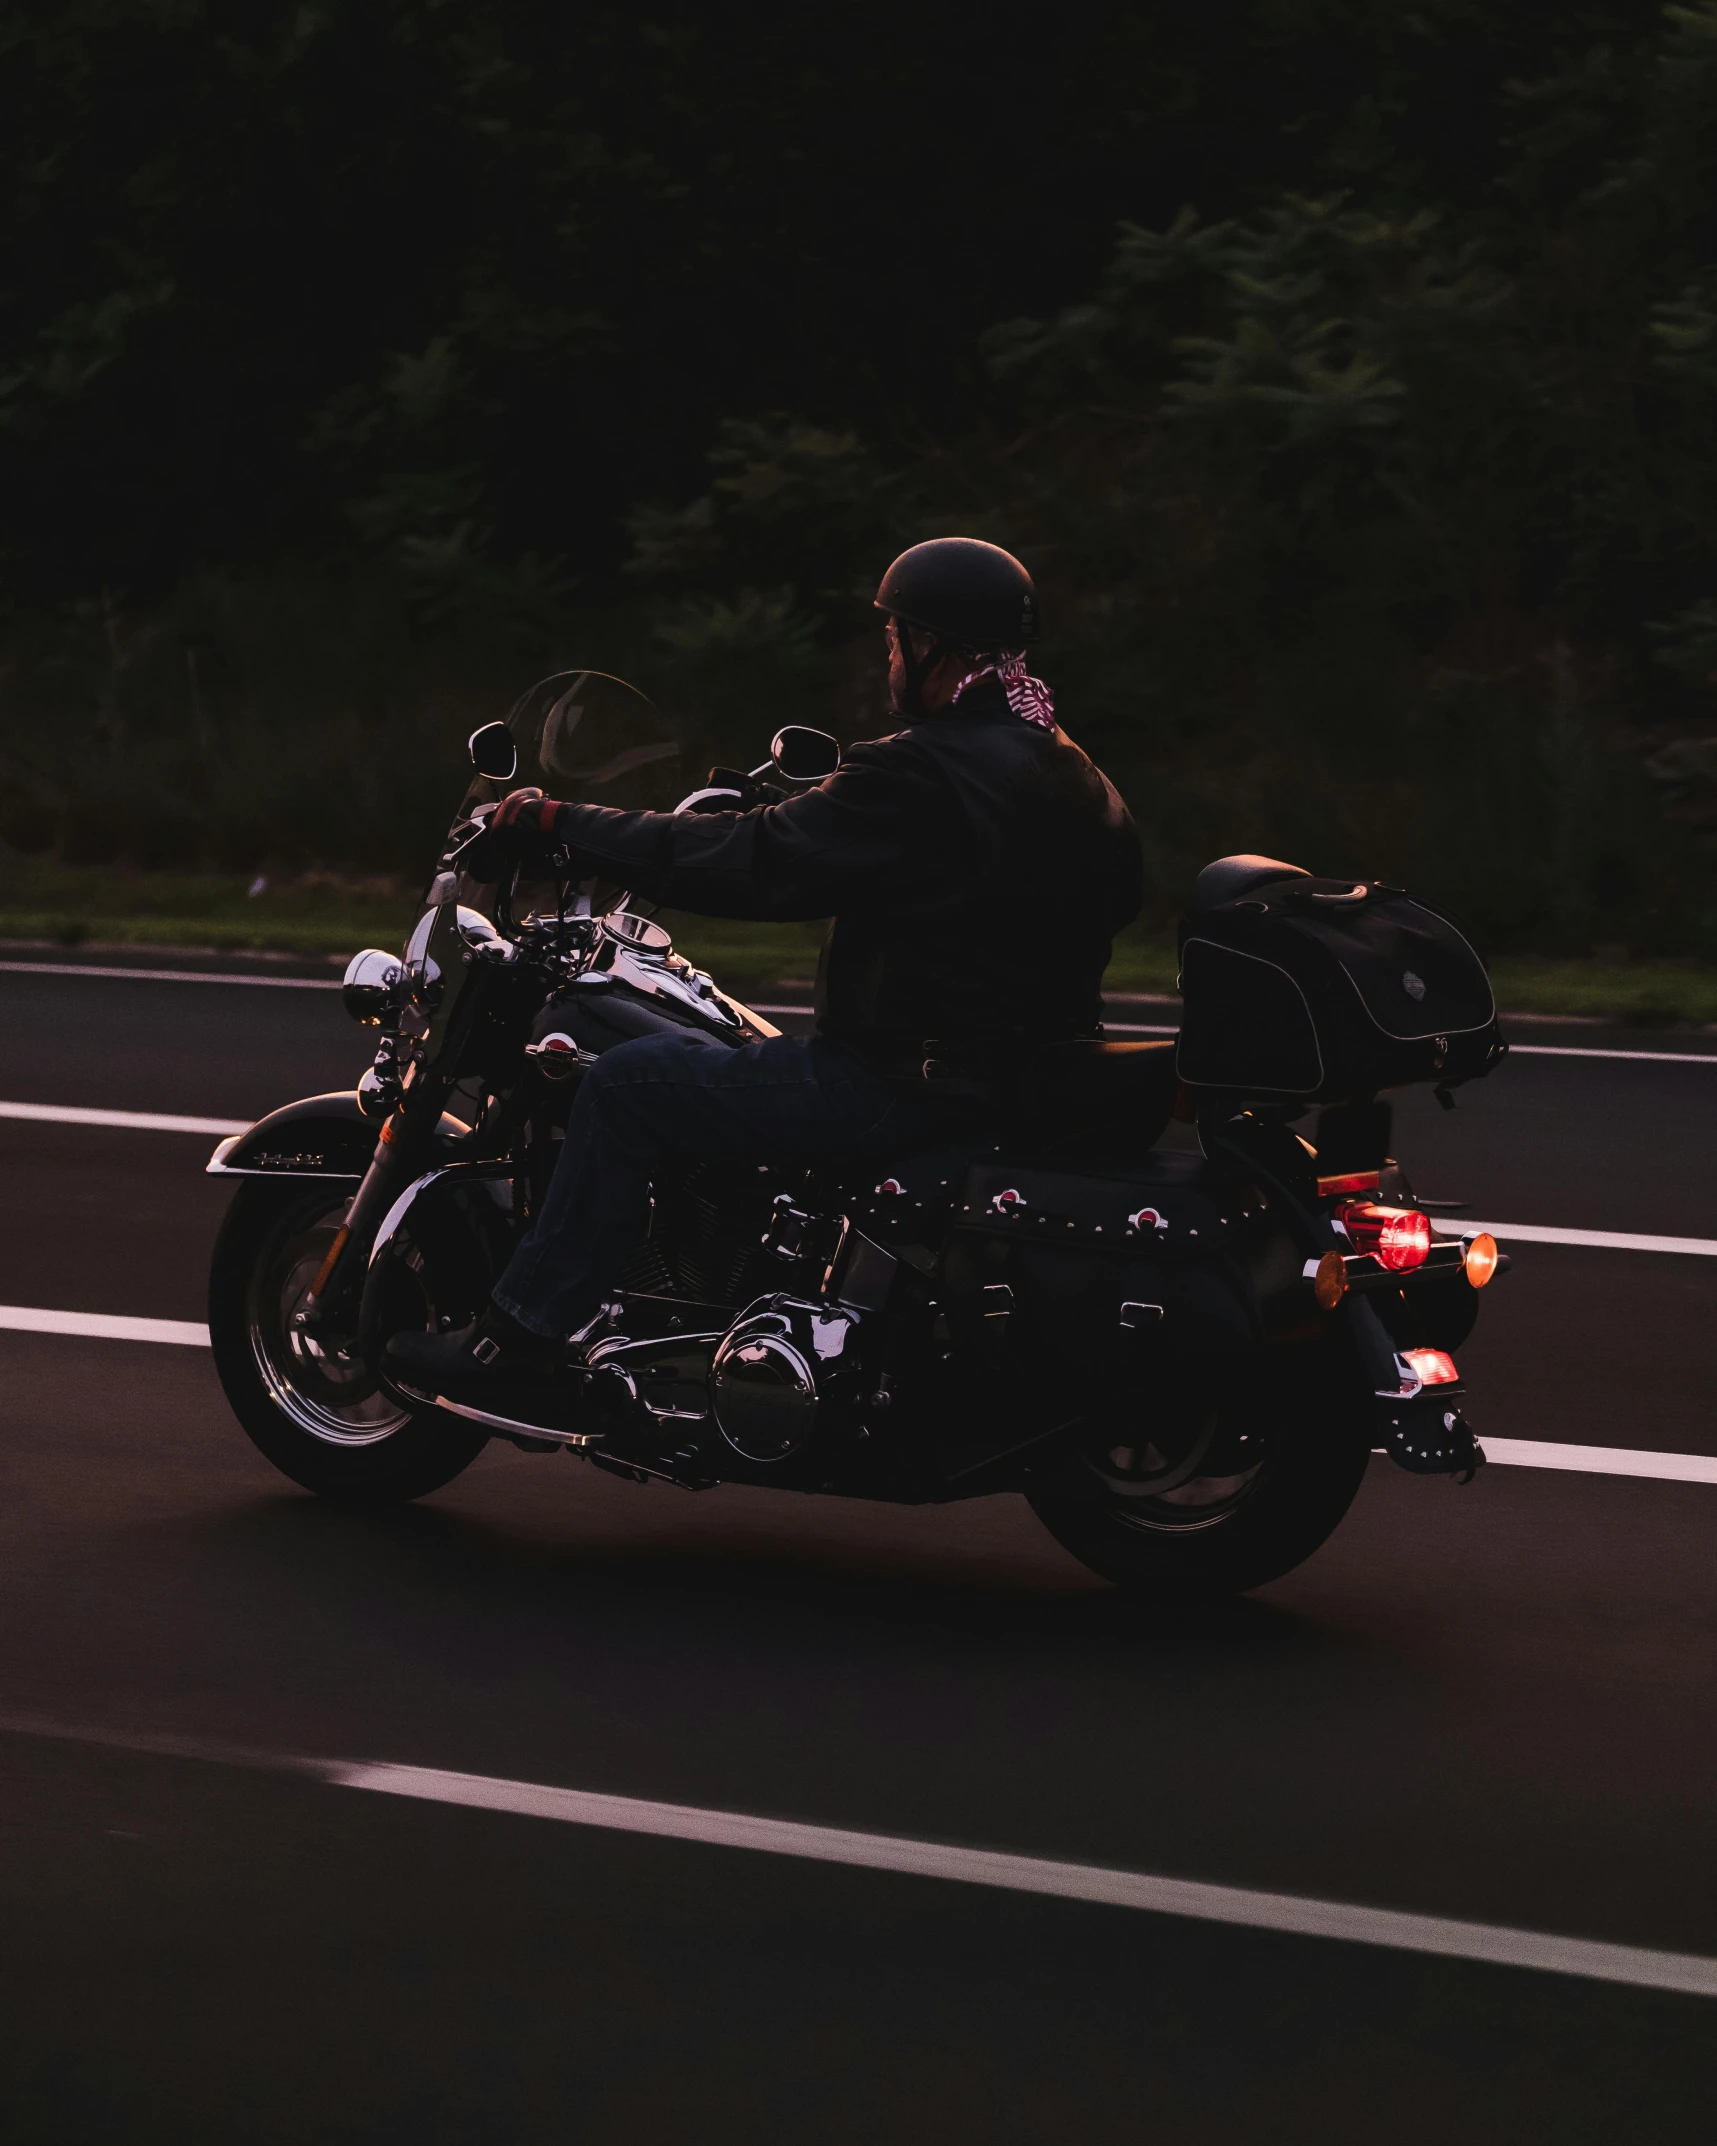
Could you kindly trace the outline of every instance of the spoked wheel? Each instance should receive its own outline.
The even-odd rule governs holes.
[[[1027,1498],[1046,1527],[1080,1562],[1127,1589],[1168,1601],[1239,1593],[1281,1576],[1312,1554],[1340,1524],[1364,1476],[1370,1449],[1370,1405],[1347,1381],[1334,1378],[1260,1395],[1198,1396],[1181,1385],[1116,1403],[1073,1433],[1056,1467],[1028,1487]]]
[[[210,1285],[210,1329],[216,1366],[229,1401],[252,1442],[288,1477],[324,1498],[363,1504],[400,1503],[443,1486],[466,1467],[487,1441],[482,1430],[433,1411],[410,1411],[383,1390],[365,1365],[354,1338],[312,1336],[296,1322],[350,1201],[337,1187],[303,1180],[292,1183],[257,1179],[240,1186],[216,1243]],[[433,1324],[433,1307],[424,1299],[423,1321]]]

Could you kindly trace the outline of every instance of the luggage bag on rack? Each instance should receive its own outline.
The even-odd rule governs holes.
[[[1504,1053],[1490,981],[1482,961],[1455,923],[1435,906],[1380,883],[1318,879],[1283,866],[1281,874],[1192,913],[1181,925],[1181,985],[1184,1009],[1176,1062],[1188,1086],[1248,1098],[1310,1102],[1363,1100],[1382,1088],[1419,1081],[1451,1086],[1487,1073]]]

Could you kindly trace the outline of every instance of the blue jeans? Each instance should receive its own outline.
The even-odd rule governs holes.
[[[883,1082],[848,1056],[814,1039],[779,1037],[735,1049],[687,1030],[635,1039],[610,1049],[587,1071],[571,1108],[563,1148],[542,1207],[492,1292],[497,1306],[527,1328],[543,1336],[573,1334],[597,1313],[647,1226],[652,1175],[666,1159],[748,1163],[812,1161],[849,1148],[903,1155],[959,1136],[972,1117],[968,1107]]]

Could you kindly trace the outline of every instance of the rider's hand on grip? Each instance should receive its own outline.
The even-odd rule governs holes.
[[[498,879],[513,865],[528,858],[545,856],[555,845],[554,815],[558,807],[537,788],[516,790],[494,808],[478,808],[485,816],[474,834],[455,851],[455,862],[481,882]]]

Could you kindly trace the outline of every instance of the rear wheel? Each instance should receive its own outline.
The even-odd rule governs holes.
[[[484,1431],[434,1411],[409,1411],[386,1393],[368,1371],[354,1343],[310,1336],[295,1321],[351,1201],[347,1192],[326,1182],[254,1180],[240,1185],[216,1242],[211,1275],[209,1314],[214,1360],[229,1402],[251,1440],[284,1475],[326,1499],[368,1506],[403,1502],[438,1489],[463,1470],[487,1442]]]
[[[1267,1400],[1233,1394],[1200,1401],[1183,1389],[1154,1407],[1141,1397],[1093,1417],[1074,1435],[1054,1470],[1027,1487],[1028,1501],[1049,1532],[1082,1563],[1129,1591],[1164,1600],[1207,1598],[1243,1592],[1279,1577],[1307,1559],[1339,1525],[1363,1480],[1371,1446],[1369,1398],[1340,1379],[1279,1390]]]

